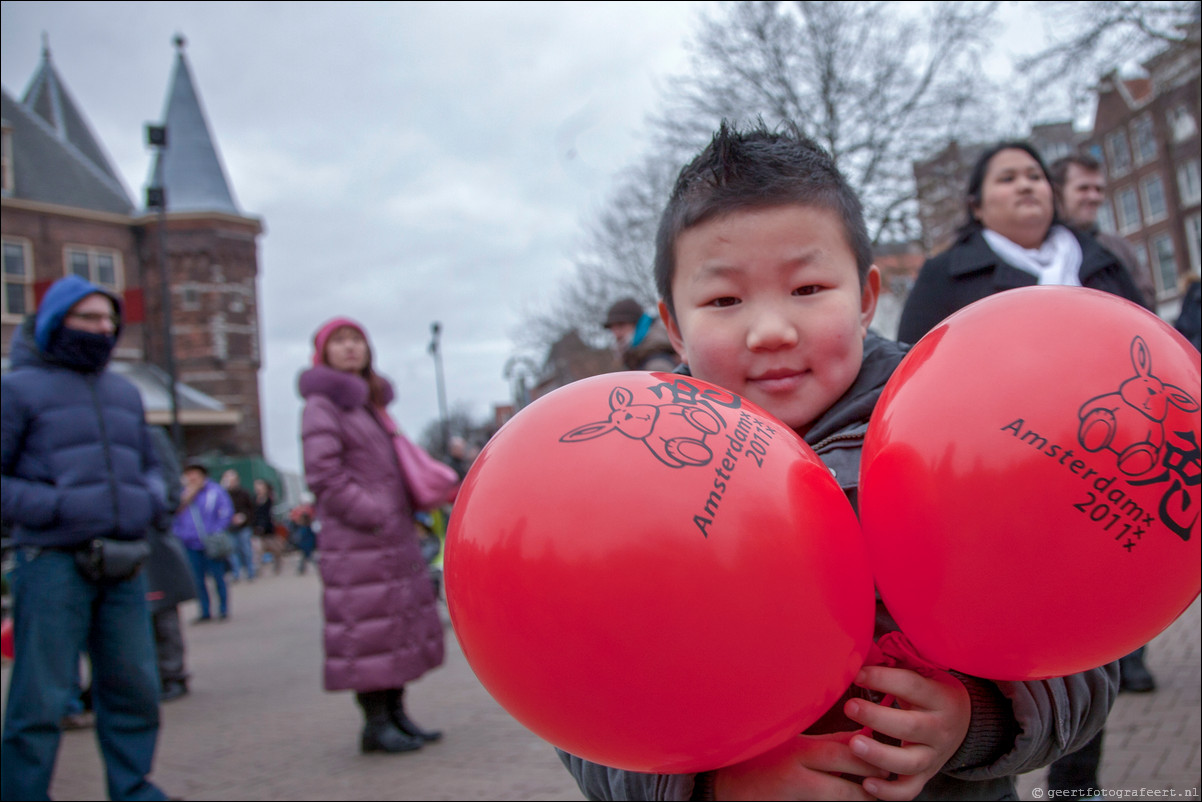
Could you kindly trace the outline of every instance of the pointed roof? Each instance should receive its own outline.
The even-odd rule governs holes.
[[[123,185],[83,153],[76,145],[64,138],[34,110],[2,91],[0,101],[4,122],[12,128],[12,151],[13,189],[5,197],[93,211],[126,215],[134,212],[134,205]]]
[[[164,186],[168,212],[221,212],[242,216],[232,193],[184,54],[185,39],[177,34],[174,42],[178,52],[170,84],[163,118],[167,131],[167,145],[155,155],[148,181],[150,186]]]
[[[125,193],[124,187],[118,174],[54,67],[47,39],[44,34],[41,64],[29,83],[22,102],[25,106],[39,117],[59,140],[72,146],[88,161]]]

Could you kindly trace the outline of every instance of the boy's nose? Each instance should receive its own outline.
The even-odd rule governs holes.
[[[753,351],[762,350],[773,350],[795,346],[799,341],[799,334],[797,328],[787,314],[780,310],[767,309],[759,312],[753,317],[748,333],[748,348]]]

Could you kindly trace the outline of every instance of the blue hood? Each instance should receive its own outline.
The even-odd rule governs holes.
[[[119,298],[111,292],[76,275],[71,275],[57,281],[51,286],[42,299],[37,310],[34,337],[34,341],[41,352],[47,352],[53,336],[61,327],[64,319],[69,310],[82,299],[93,294],[102,294],[113,302],[116,313],[120,318],[122,311],[122,306]],[[114,335],[119,335],[120,326]]]

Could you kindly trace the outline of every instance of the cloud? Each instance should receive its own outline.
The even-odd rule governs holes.
[[[140,201],[150,161],[142,126],[162,116],[177,32],[187,37],[186,55],[236,198],[245,213],[262,219],[266,229],[259,241],[259,283],[264,365],[260,378],[267,457],[282,468],[299,471],[297,373],[309,363],[311,333],[335,313],[358,317],[370,332],[383,369],[399,386],[394,416],[412,433],[438,417],[433,358],[427,352],[430,322],[440,320],[448,403],[487,416],[493,403],[509,402],[510,387],[502,374],[521,313],[566,274],[586,216],[601,203],[617,173],[635,158],[640,127],[656,101],[654,81],[680,60],[698,3],[293,3],[286,8],[267,2],[55,3],[3,3],[3,81],[19,97],[37,65],[45,31],[57,69],[108,150],[136,201]]]

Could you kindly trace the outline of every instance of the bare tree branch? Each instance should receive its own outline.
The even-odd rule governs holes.
[[[1199,47],[1199,23],[1202,7],[1196,0],[1178,0],[1171,2],[1149,2],[1145,0],[1092,0],[1088,2],[1066,2],[1057,0],[1036,5],[1043,18],[1051,44],[1033,55],[1019,61],[1017,68],[1029,81],[1031,98],[1038,98],[1050,88],[1065,89],[1076,99],[1090,95],[1100,77],[1131,62],[1141,62],[1170,45],[1184,44]]]
[[[987,48],[997,2],[950,2],[916,5],[882,1],[853,3],[812,0],[801,2],[729,2],[701,20],[688,45],[689,69],[668,80],[660,108],[651,118],[647,154],[642,164],[624,174],[602,213],[588,228],[587,243],[575,260],[576,269],[557,297],[524,326],[525,344],[543,349],[574,328],[587,340],[600,341],[603,312],[615,298],[631,294],[649,307],[657,299],[651,275],[656,225],[679,167],[708,141],[723,119],[742,125],[762,119],[771,126],[789,123],[827,148],[862,199],[870,234],[876,242],[915,239],[919,230],[911,164],[940,150],[951,139],[991,135],[997,116],[990,83],[981,79],[980,58]]]

